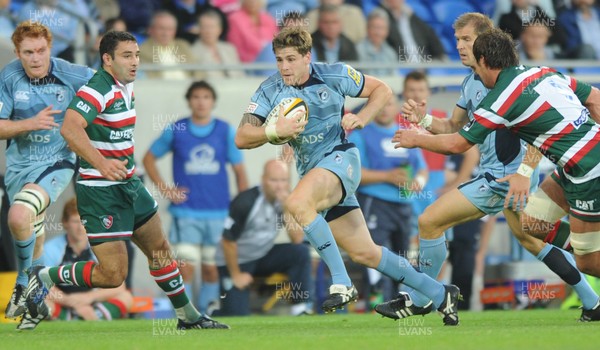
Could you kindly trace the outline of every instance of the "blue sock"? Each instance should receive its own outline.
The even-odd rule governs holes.
[[[564,281],[573,287],[581,300],[584,309],[591,309],[599,302],[599,296],[597,295],[589,284],[585,277],[576,267],[576,262],[571,254],[561,249],[550,244],[546,244],[544,247],[536,257],[539,260],[543,262]]]
[[[339,284],[347,286],[351,286],[352,282],[347,272],[336,242],[329,226],[323,217],[318,214],[312,223],[303,228],[306,238],[317,252],[328,267],[331,275],[333,284]]]
[[[28,283],[28,276],[25,270],[32,266],[32,261],[35,244],[35,236],[33,233],[30,238],[24,241],[14,240],[15,254],[17,258],[17,278],[16,282],[26,287]]]
[[[424,273],[436,280],[440,272],[447,255],[446,239],[445,234],[440,237],[435,239],[419,239],[419,255],[418,259],[419,269]],[[424,306],[431,300],[423,294],[409,287],[402,289],[409,293],[414,304],[418,306]]]
[[[437,309],[442,304],[445,294],[445,290],[442,284],[423,273],[418,271],[411,265],[409,261],[402,257],[391,252],[386,248],[382,246],[382,257],[377,270],[396,281],[401,282],[424,294],[428,300],[432,300]]]
[[[199,298],[199,305],[198,305],[200,312],[204,314],[207,310],[209,305],[212,301],[216,301],[220,299],[219,298],[220,287],[218,282],[210,283],[206,282],[202,282]]]

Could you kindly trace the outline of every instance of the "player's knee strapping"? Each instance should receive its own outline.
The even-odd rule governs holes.
[[[202,264],[209,265],[216,265],[216,248],[215,246],[211,246],[203,245],[201,248],[201,260]]]
[[[578,233],[571,232],[571,236],[570,239],[573,250],[576,255],[583,255],[595,252],[600,250],[600,231],[594,231],[596,232]]]
[[[526,208],[524,209],[524,213],[530,217],[548,222],[553,223],[560,219],[568,214],[557,204],[542,190],[538,190],[531,195],[528,201]]]
[[[37,219],[33,222],[34,228],[34,233],[37,238],[44,233],[44,218],[43,214],[47,207],[43,194],[39,191],[31,188],[27,188],[17,193],[14,198],[14,204],[19,204],[24,206],[31,210]]]

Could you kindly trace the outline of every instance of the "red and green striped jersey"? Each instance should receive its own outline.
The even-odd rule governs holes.
[[[80,113],[86,120],[88,124],[85,130],[92,144],[104,157],[128,160],[127,166],[128,172],[126,181],[132,177],[135,171],[134,154],[134,140],[133,136],[136,117],[134,105],[133,83],[124,85],[116,80],[104,69],[100,68],[85,86],[81,87],[68,107]],[[78,183],[91,186],[107,186],[120,183],[120,181],[111,181],[104,179],[99,171],[95,169],[85,159],[80,158],[79,178]]]
[[[499,128],[507,127],[522,139],[537,148],[551,161],[564,169],[566,176],[574,183],[582,183],[600,176],[600,127],[591,119],[590,114],[583,104],[591,92],[591,86],[561,74],[550,68],[518,66],[505,69],[500,72],[495,86],[481,102],[474,114],[474,120],[466,125],[459,133],[471,142],[481,143],[488,134]]]

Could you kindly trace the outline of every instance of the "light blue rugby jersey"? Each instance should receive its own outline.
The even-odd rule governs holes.
[[[487,136],[483,143],[479,145],[480,155],[480,174],[489,173],[497,179],[516,172],[526,152],[527,147],[525,142],[520,140],[517,136],[505,128],[501,128],[492,133]],[[479,77],[473,71],[464,79],[461,89],[461,95],[457,103],[457,106],[467,111],[469,120],[471,122],[474,118],[473,114],[480,102],[483,100],[490,90],[485,87]]]
[[[53,115],[55,122],[62,126],[67,107],[80,87],[84,85],[94,74],[93,70],[84,66],[72,64],[64,60],[56,58],[51,58],[49,74],[44,78],[38,80],[30,79],[26,74],[19,60],[14,60],[6,66],[0,73],[0,119],[17,121],[34,117],[39,112],[51,104],[53,110],[62,110],[60,114]],[[50,165],[62,160],[68,160],[74,163],[75,155],[66,147],[66,143],[60,134],[60,127],[49,130],[39,130],[19,135],[8,141],[8,148],[6,152],[7,168],[11,169],[28,166],[34,163],[46,164]]]
[[[309,110],[308,122],[303,132],[295,139],[289,142],[295,152],[298,173],[302,176],[315,166],[323,157],[337,146],[348,143],[345,133],[341,126],[341,120],[344,110],[345,96],[357,97],[362,91],[364,84],[364,75],[353,68],[343,63],[328,64],[324,63],[310,63],[310,76],[306,83],[298,87],[285,85],[279,72],[275,73],[262,83],[252,97],[246,113],[252,113],[264,121],[269,112],[283,99],[293,97],[301,98],[307,103]]]

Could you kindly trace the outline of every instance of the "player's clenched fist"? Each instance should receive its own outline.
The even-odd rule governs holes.
[[[341,126],[342,124],[343,129],[348,130],[360,129],[364,128],[365,124],[365,122],[355,114],[351,113],[346,113],[343,117],[341,121]]]

